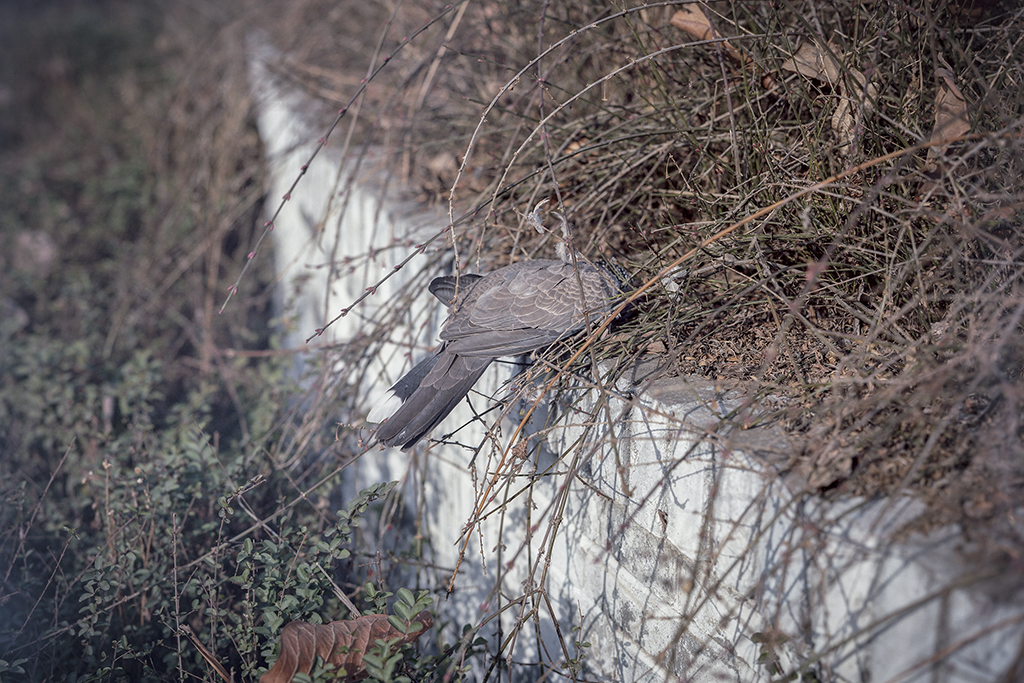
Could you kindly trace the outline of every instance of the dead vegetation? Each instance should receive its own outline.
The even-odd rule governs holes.
[[[804,445],[785,467],[804,473],[811,487],[825,494],[881,496],[910,491],[930,502],[932,523],[990,524],[1017,539],[1013,513],[1021,501],[1022,238],[1020,12],[1001,6],[851,4],[805,2],[748,5],[667,3],[617,10],[595,6],[459,5],[401,54],[401,65],[368,91],[360,134],[387,148],[404,180],[419,188],[421,201],[451,203],[457,220],[458,254],[477,268],[551,254],[555,238],[524,231],[520,210],[548,197],[575,222],[574,246],[590,258],[615,258],[629,266],[639,284],[655,279],[616,338],[617,354],[663,354],[669,372],[696,374],[775,400],[775,417]],[[355,78],[350,70],[329,70],[329,54],[306,48],[295,74],[317,73],[341,86]],[[437,14],[396,16],[379,51]],[[304,28],[289,44],[323,46],[338,24]]]
[[[648,287],[625,322],[593,353],[623,361],[658,355],[669,373],[699,375],[765,399],[746,419],[783,425],[801,447],[782,468],[802,474],[814,496],[917,496],[929,505],[918,527],[959,523],[979,563],[1003,563],[1011,580],[1019,579],[1024,461],[1024,280],[1024,152],[1022,148],[1024,15],[1010,3],[991,3],[975,13],[967,3],[667,2],[627,8],[595,3],[404,4],[392,15],[384,5],[307,0],[287,4],[250,2],[243,17],[215,2],[202,12],[173,2],[154,41],[161,58],[181,77],[172,93],[149,97],[144,67],[121,78],[108,108],[129,113],[116,127],[131,131],[149,163],[143,194],[153,199],[110,271],[112,310],[100,325],[83,311],[80,287],[51,292],[27,309],[36,331],[42,314],[53,315],[55,339],[102,327],[103,377],[120,371],[141,339],[172,380],[156,404],[216,381],[209,444],[234,431],[246,453],[224,487],[247,492],[239,472],[265,467],[278,488],[252,504],[265,520],[288,511],[279,500],[306,493],[338,472],[337,454],[359,451],[359,414],[336,432],[324,430],[345,403],[346,382],[320,383],[303,404],[270,414],[248,410],[256,358],[280,358],[266,337],[270,275],[249,276],[224,319],[215,313],[259,232],[262,174],[245,75],[245,36],[264,30],[287,56],[279,70],[325,105],[308,117],[319,128],[366,86],[340,124],[355,143],[380,147],[418,202],[451,207],[460,262],[476,270],[553,254],[556,237],[525,230],[520,212],[546,198],[573,220],[575,247],[589,258],[615,258]],[[75,513],[52,524],[102,536],[106,518],[131,529],[103,496],[122,464],[124,482],[141,478],[135,458],[153,436],[119,442],[101,427],[122,414],[119,394],[60,434],[77,438],[67,466],[90,497],[67,504]],[[34,119],[32,152],[48,172],[25,192],[102,171],[122,150],[107,147],[58,166],[50,153],[88,135],[104,139],[94,122],[112,116],[99,97]],[[101,226],[88,191],[47,212],[55,225],[71,225],[62,253],[105,240],[79,222],[83,215]],[[36,473],[33,494],[48,491],[47,474],[65,466],[59,449],[25,437],[27,459],[10,461]],[[389,334],[385,315],[336,355],[354,368]],[[257,647],[214,623],[209,629],[222,648],[237,647],[249,672],[259,665]],[[108,601],[146,627],[159,608],[127,591]],[[58,60],[39,77],[47,92],[78,91],[77,75]],[[35,516],[11,514],[10,529],[30,529]],[[66,125],[66,137],[49,135],[46,116]],[[208,471],[219,471],[221,452],[209,447]],[[145,566],[173,577],[167,557]],[[88,363],[74,359],[66,376],[77,377]],[[21,172],[25,163],[5,157],[3,169]],[[4,437],[13,454],[21,444],[13,430]],[[117,544],[101,537],[97,557]],[[219,524],[212,502],[205,523]],[[204,557],[222,561],[218,544]]]

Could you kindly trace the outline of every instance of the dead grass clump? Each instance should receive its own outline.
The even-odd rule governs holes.
[[[550,256],[557,237],[525,230],[521,212],[546,198],[574,224],[574,246],[589,258],[614,257],[629,264],[639,283],[658,276],[614,341],[625,354],[661,353],[672,370],[740,384],[752,395],[786,397],[785,423],[805,440],[802,454],[792,462],[817,490],[874,496],[913,490],[934,504],[933,520],[968,520],[950,501],[978,498],[961,475],[975,469],[1018,472],[998,479],[1002,498],[1019,502],[1019,364],[1022,228],[1020,15],[991,5],[967,19],[962,6],[811,3],[671,4],[612,10],[601,5],[475,4],[401,11],[362,45],[372,65],[422,25],[429,29],[402,49],[400,62],[368,87],[356,136],[383,147],[426,201],[451,202],[461,260],[484,270],[514,259]],[[310,2],[295,12],[318,15],[318,23],[281,24],[285,42],[306,62],[292,71],[312,75],[348,94],[359,70],[330,64],[338,54],[327,35],[360,40],[343,18]]]

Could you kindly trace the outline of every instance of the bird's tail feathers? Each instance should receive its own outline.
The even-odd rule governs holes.
[[[399,379],[371,409],[366,417],[367,421],[374,423],[381,423],[393,416],[419,387],[425,377],[438,361],[440,351],[425,358]]]
[[[468,393],[486,368],[493,362],[493,357],[470,357],[457,355],[441,349],[438,353],[428,357],[416,365],[389,390],[383,399],[376,404],[366,419],[380,423],[375,435],[383,445],[409,449],[442,421]]]

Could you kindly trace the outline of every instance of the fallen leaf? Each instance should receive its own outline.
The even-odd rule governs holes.
[[[706,40],[714,38],[715,34],[706,15],[701,9],[699,4],[690,4],[676,11],[670,20],[671,24],[698,40]]]
[[[705,11],[703,3],[685,4],[681,9],[677,10],[670,20],[670,24],[683,31],[697,40],[712,40],[724,37],[713,29]],[[720,43],[726,51],[727,56],[738,64],[744,65],[749,59],[726,40]]]
[[[935,122],[929,142],[935,143],[960,137],[970,131],[970,124],[967,113],[967,102],[956,84],[954,75],[950,70],[943,68],[938,68],[935,73],[938,83],[935,106]],[[928,152],[929,157],[936,157],[944,154],[946,146],[933,145]]]
[[[344,670],[346,676],[339,681],[357,681],[367,677],[362,655],[379,639],[399,639],[399,644],[411,642],[432,626],[432,617],[425,611],[417,615],[412,623],[422,625],[419,630],[405,634],[391,626],[386,615],[366,615],[350,621],[335,621],[325,625],[316,625],[300,621],[291,622],[283,628],[280,639],[280,653],[275,663],[260,679],[260,683],[289,683],[296,673],[310,673],[317,657],[335,666],[337,671]]]
[[[709,19],[707,7],[702,3],[685,4],[681,9],[677,10],[670,20],[670,24],[683,31],[698,41],[720,39],[726,37],[713,28]],[[752,58],[745,52],[735,46],[727,40],[722,40],[717,44],[722,46],[727,57],[733,62],[745,70],[756,72]],[[762,71],[760,74],[761,84],[765,89],[770,89],[776,86],[774,75]]]
[[[945,160],[949,145],[943,143],[963,135],[970,131],[966,100],[956,84],[954,74],[947,68],[938,68],[935,72],[937,88],[933,129],[928,141],[930,145],[927,151],[926,161],[922,169],[923,180],[917,195],[918,201],[923,201],[937,191],[942,185],[942,178],[947,171]]]
[[[816,80],[824,80],[832,84],[839,83],[842,66],[833,55],[837,53],[837,48],[831,43],[827,44],[831,51],[823,49],[816,43],[812,41],[803,41],[795,53],[780,64],[783,70],[798,73]]]
[[[845,82],[840,81],[840,92],[841,100],[833,115],[831,123],[839,144],[840,151],[849,154],[852,150],[853,143],[858,135],[858,129],[863,123],[865,117],[874,111],[877,98],[877,88],[872,84],[866,83],[866,79],[859,71],[851,70],[854,81],[853,87],[848,87]]]
[[[851,153],[865,116],[874,111],[878,93],[875,85],[869,83],[863,73],[854,69],[845,69],[839,59],[841,52],[833,42],[805,41],[798,48],[781,66],[783,70],[798,73],[812,79],[826,82],[837,88],[840,99],[831,119],[831,125],[837,139],[839,150],[846,154]],[[849,74],[849,78],[843,78],[844,71]]]

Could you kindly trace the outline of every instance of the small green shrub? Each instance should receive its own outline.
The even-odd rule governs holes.
[[[0,123],[0,135],[17,144],[0,149],[0,264],[6,272],[0,283],[0,555],[0,675],[4,680],[157,681],[214,677],[190,635],[228,669],[254,679],[267,666],[283,623],[295,619],[319,622],[347,617],[346,593],[357,594],[367,578],[353,559],[362,543],[357,522],[392,485],[372,487],[344,503],[335,499],[342,471],[331,420],[298,414],[293,356],[275,351],[265,273],[256,268],[225,316],[215,317],[210,303],[237,273],[260,213],[262,161],[251,119],[241,115],[237,129],[224,129],[221,107],[246,113],[246,105],[183,86],[189,68],[175,52],[206,27],[190,24],[185,37],[166,31],[157,8],[111,0],[100,10],[68,15],[48,9],[0,8],[1,56],[17,52],[19,70],[0,58],[0,79],[19,93],[38,93],[39,99],[18,103],[36,115]],[[44,237],[53,259],[15,249],[24,235]],[[208,145],[179,145],[179,126],[215,141]],[[66,47],[67,72],[49,63],[55,44]],[[221,64],[243,64],[238,54],[224,51]],[[154,47],[158,34],[171,47]]]

